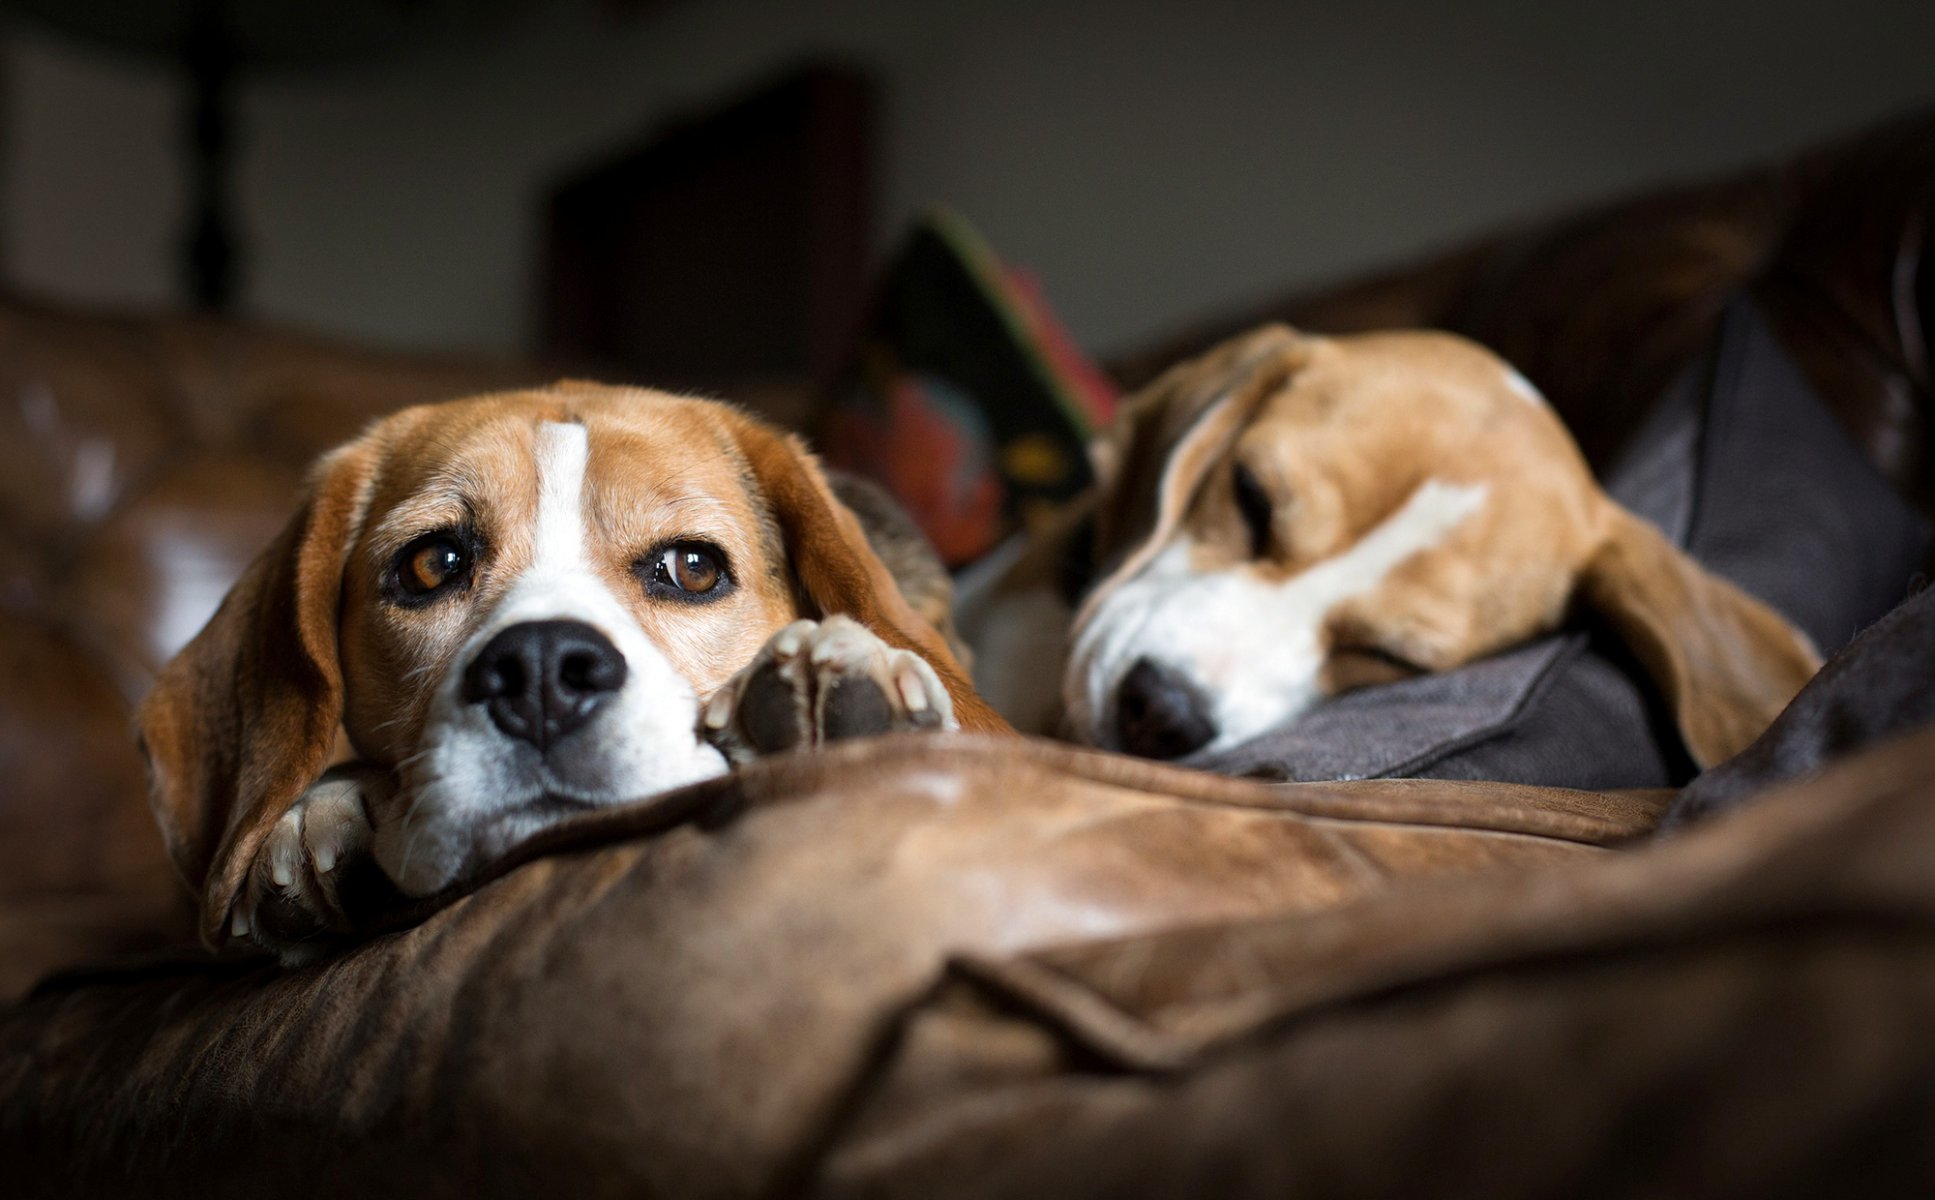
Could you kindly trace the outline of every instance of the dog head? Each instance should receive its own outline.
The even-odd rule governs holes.
[[[934,665],[970,729],[985,715],[939,634],[912,612],[858,524],[797,442],[721,404],[645,391],[569,385],[403,410],[319,462],[297,515],[240,579],[210,623],[166,669],[139,713],[158,815],[177,862],[203,893],[204,933],[214,941],[267,831],[334,758],[340,733],[362,761],[395,769],[401,786],[392,805],[372,815],[377,861],[408,894],[433,893],[569,808],[619,803],[724,771],[723,759],[696,735],[698,704],[750,661],[767,638],[794,619],[844,613]]]
[[[1092,520],[1104,574],[1078,611],[1063,700],[1078,737],[1160,759],[1225,748],[1290,720],[1326,696],[1366,684],[1455,667],[1556,627],[1576,598],[1595,608],[1632,647],[1671,705],[1689,750],[1702,765],[1728,757],[1762,729],[1819,665],[1809,642],[1774,611],[1699,567],[1600,491],[1570,436],[1531,384],[1484,348],[1444,333],[1406,332],[1325,338],[1269,326],[1169,371],[1136,399],[1095,456],[1100,485]]]

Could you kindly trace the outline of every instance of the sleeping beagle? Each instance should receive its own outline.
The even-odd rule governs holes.
[[[1007,727],[973,692],[941,633],[910,604],[855,517],[798,442],[722,404],[653,392],[578,384],[401,410],[318,463],[299,513],[242,577],[205,629],[165,669],[138,713],[157,813],[175,861],[200,892],[204,938],[247,937],[293,961],[349,926],[339,882],[372,860],[404,894],[426,895],[454,883],[516,842],[574,812],[632,800],[723,772],[730,762],[819,740],[899,729]],[[329,769],[342,737],[356,760]]]
[[[1819,665],[1809,640],[1770,608],[1680,554],[1656,529],[1604,496],[1564,426],[1528,381],[1482,347],[1442,332],[1397,332],[1328,338],[1273,325],[1233,340],[1171,370],[1138,395],[1095,451],[1099,486],[1063,532],[1030,549],[963,618],[985,695],[1022,729],[1061,729],[1090,743],[1164,760],[1223,749],[1290,721],[1324,698],[1355,687],[1458,666],[1554,629],[1577,602],[1597,611],[1631,647],[1670,705],[1689,751],[1702,766],[1727,758],[1761,732]],[[1074,610],[1056,605],[1053,578],[1071,556],[1098,576]],[[1054,653],[1065,662],[1059,698],[1031,684]],[[1058,649],[1044,631],[1066,629]]]

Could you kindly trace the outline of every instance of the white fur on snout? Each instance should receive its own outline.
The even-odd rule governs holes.
[[[690,685],[645,635],[628,609],[593,570],[587,557],[582,487],[588,458],[588,431],[580,424],[546,423],[538,429],[534,467],[540,485],[533,560],[454,659],[431,704],[422,745],[402,769],[397,802],[378,815],[375,858],[403,892],[417,896],[434,892],[549,824],[565,809],[544,802],[548,797],[586,806],[617,804],[724,772],[724,758],[696,736],[697,701]],[[463,701],[463,672],[496,635],[520,622],[578,620],[604,634],[626,660],[625,684],[566,742],[553,747],[549,761],[532,746],[497,730],[485,706]]]
[[[1330,614],[1341,602],[1369,593],[1406,559],[1439,544],[1484,503],[1487,487],[1430,480],[1416,488],[1403,505],[1344,552],[1283,581],[1265,581],[1246,565],[1214,572],[1200,572],[1190,565],[1190,545],[1180,539],[1161,550],[1138,575],[1115,586],[1079,630],[1064,689],[1073,731],[1094,744],[1113,745],[1114,697],[1123,677],[1138,660],[1148,658],[1190,680],[1209,700],[1216,734],[1205,750],[1225,749],[1299,715],[1317,701],[1324,654],[1321,635]]]

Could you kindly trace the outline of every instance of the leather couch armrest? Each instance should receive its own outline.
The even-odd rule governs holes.
[[[935,986],[957,955],[997,956],[1158,930],[1324,911],[1429,876],[1579,864],[1652,823],[1657,799],[1415,782],[1277,786],[1226,780],[1044,744],[953,739],[884,739],[810,757],[780,759],[668,797],[562,826],[483,883],[334,959],[296,971],[194,958],[54,981],[0,1023],[0,1158],[10,1163],[10,1194],[277,1194],[343,1187],[436,1196],[548,1191],[567,1179],[574,1194],[746,1195],[781,1179],[813,1142],[901,1009]]]

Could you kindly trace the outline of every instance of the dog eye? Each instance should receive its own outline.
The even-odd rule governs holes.
[[[399,556],[395,574],[397,587],[404,596],[413,599],[425,598],[467,577],[471,566],[471,554],[460,539],[448,532],[439,532],[420,538],[406,547]]]
[[[1262,558],[1270,550],[1273,540],[1273,522],[1275,503],[1254,474],[1245,465],[1237,464],[1233,472],[1233,494],[1236,506],[1249,532],[1252,557]]]
[[[652,581],[661,590],[674,592],[685,598],[709,597],[726,583],[726,573],[720,552],[714,547],[699,542],[679,542],[665,547],[657,552],[652,571]]]

